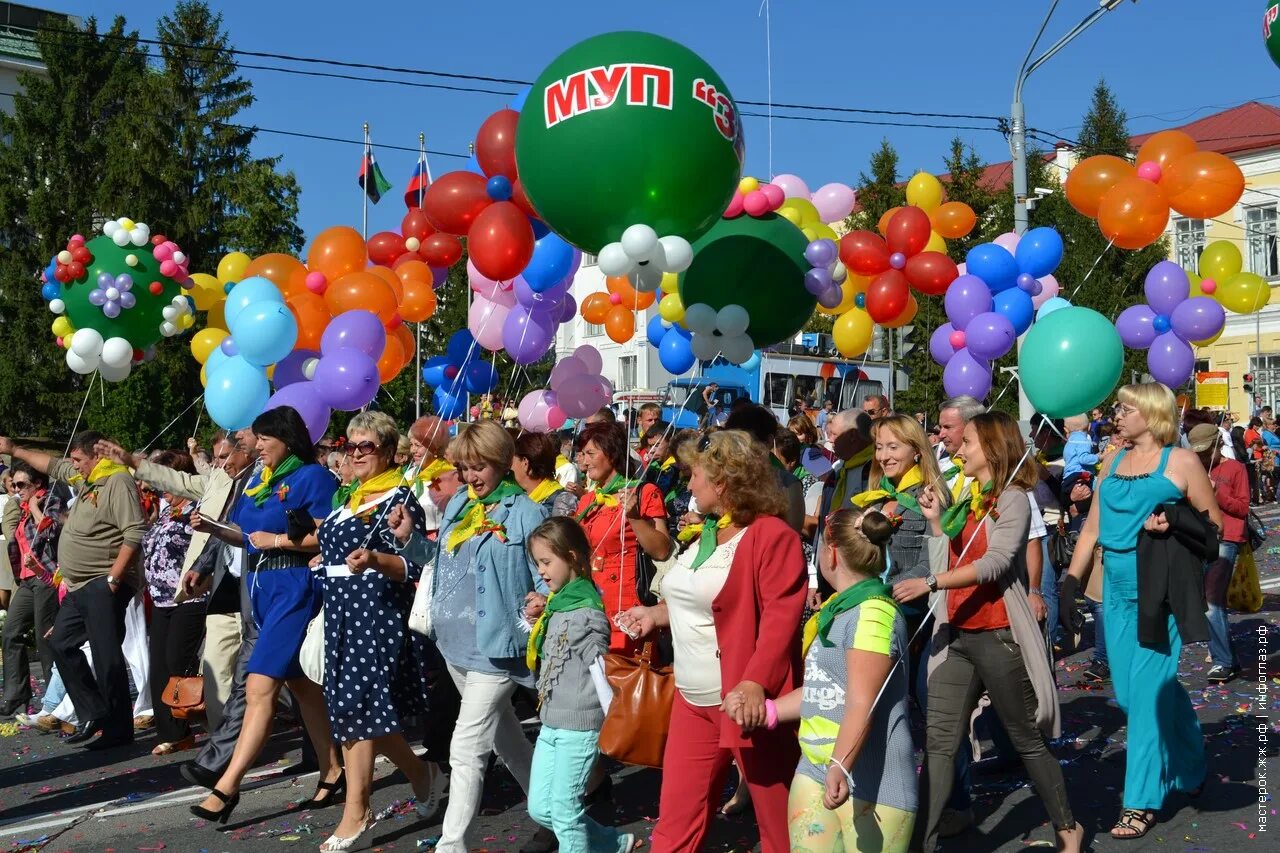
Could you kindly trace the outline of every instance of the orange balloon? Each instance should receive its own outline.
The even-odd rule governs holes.
[[[1083,160],[1068,174],[1065,185],[1067,198],[1072,207],[1082,214],[1091,218],[1097,218],[1100,204],[1104,195],[1124,179],[1136,177],[1135,168],[1124,159],[1111,155],[1097,155]]]
[[[409,279],[403,283],[403,289],[404,295],[400,302],[399,313],[402,319],[406,322],[416,323],[426,321],[434,314],[437,307],[437,300],[433,289],[430,284],[417,279]]]
[[[406,366],[412,360],[416,354],[416,336],[414,331],[404,324],[399,324],[388,337],[393,336],[399,340],[404,354]]]
[[[395,266],[394,271],[402,283],[406,283],[410,280],[416,280],[424,283],[428,286],[434,286],[434,276],[429,265],[422,261],[410,259],[400,262]]]
[[[635,330],[635,314],[623,305],[615,305],[609,311],[604,322],[606,333],[610,339],[617,343],[626,343],[633,337]]]
[[[944,203],[934,210],[930,217],[931,223],[934,231],[943,238],[952,239],[962,238],[970,233],[976,224],[976,215],[968,204],[954,201]]]
[[[877,224],[877,229],[882,236],[886,235],[889,222],[897,212],[903,209],[902,207],[893,207],[884,213],[880,218]]]
[[[1245,181],[1242,171],[1231,159],[1217,152],[1198,151],[1175,160],[1164,171],[1160,184],[1167,196],[1170,206],[1179,213],[1192,218],[1211,219],[1228,212],[1242,196]]]
[[[621,305],[629,310],[643,310],[653,305],[656,299],[656,294],[652,292],[642,292],[635,290],[626,276],[612,276],[606,278],[606,286],[609,293],[616,294],[621,297]]]
[[[1164,170],[1174,161],[1198,150],[1198,144],[1186,133],[1176,130],[1168,130],[1156,133],[1146,140],[1138,150],[1136,162],[1140,165],[1146,162],[1155,162]]]
[[[909,294],[907,304],[899,315],[888,322],[881,324],[887,328],[898,328],[906,325],[914,319],[918,311],[918,304],[914,294]]]
[[[388,268],[383,266],[371,266],[366,271],[379,277],[390,286],[398,304],[403,301],[403,297],[404,293],[402,281],[395,272]]]
[[[377,363],[380,383],[385,384],[397,376],[405,364],[404,352],[402,343],[398,336],[392,334],[387,336],[386,343],[382,354]]]
[[[270,253],[255,258],[246,267],[242,277],[260,276],[272,281],[286,298],[305,289],[305,279],[308,271],[302,263],[292,256],[280,253]]]
[[[298,349],[319,350],[322,333],[332,318],[324,298],[309,291],[305,291],[289,297],[287,304],[297,320],[298,337],[294,347]]]
[[[366,271],[347,274],[330,283],[324,294],[324,303],[333,317],[349,310],[363,309],[374,313],[386,324],[397,314],[398,305],[394,293],[386,282],[378,276]]]
[[[589,295],[582,300],[580,307],[580,313],[587,322],[598,325],[603,324],[614,306],[607,293],[601,292],[596,292]]]
[[[325,230],[314,238],[307,257],[308,270],[322,272],[331,282],[347,274],[365,269],[367,261],[367,246],[359,232],[348,226],[336,226]]]
[[[1100,231],[1120,249],[1140,249],[1157,241],[1164,233],[1169,217],[1169,206],[1165,193],[1157,184],[1134,176],[1121,181],[1104,194],[1098,209],[1097,219]]]

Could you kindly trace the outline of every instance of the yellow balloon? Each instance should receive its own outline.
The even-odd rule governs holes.
[[[202,387],[207,386],[207,379],[206,368],[202,365],[200,370],[199,377]]]
[[[1200,257],[1198,271],[1201,277],[1215,279],[1219,284],[1241,272],[1243,261],[1240,249],[1233,243],[1223,240],[1217,240],[1207,245]]]
[[[1206,295],[1211,296],[1211,294],[1206,294],[1200,289],[1200,284],[1203,279],[1193,271],[1184,269],[1190,283],[1189,292],[1190,297],[1204,296]]]
[[[740,180],[738,187],[740,193],[746,194],[758,189],[760,185],[758,179],[751,177],[745,177]]]
[[[673,294],[678,292],[679,277],[677,273],[668,272],[663,274],[660,286],[662,292],[669,294]]]
[[[792,221],[801,226],[820,223],[820,217],[815,206],[807,199],[797,197],[786,199],[777,211]],[[792,211],[796,212],[798,220],[786,215],[785,211]]]
[[[835,321],[833,328],[833,337],[836,348],[843,355],[848,358],[859,356],[866,352],[871,342],[874,324],[866,310],[855,308],[846,312]]]
[[[944,193],[942,184],[935,176],[927,172],[919,172],[911,178],[907,185],[906,192],[906,200],[908,204],[922,209],[927,213],[931,212],[942,204]]]
[[[219,261],[217,269],[217,277],[222,283],[239,282],[252,259],[244,252],[230,252]]]
[[[71,335],[74,331],[71,323],[67,317],[63,316],[56,317],[51,326],[51,330],[55,336],[62,337]]]
[[[825,308],[819,303],[816,308],[819,313],[828,316],[839,316],[854,308],[856,296],[859,291],[852,285],[852,279],[857,277],[850,276],[841,286],[842,301],[833,308]]]
[[[1193,342],[1193,345],[1199,347],[1206,347],[1216,342],[1223,334],[1223,330],[1218,330],[1220,331],[1210,338],[1203,340]]]
[[[802,218],[800,212],[792,208],[787,208],[785,205],[776,211],[779,215],[791,222],[799,228],[802,226]]]
[[[815,226],[806,224],[800,228],[800,229],[807,241],[812,242],[817,239],[817,234]]]
[[[681,322],[684,318],[685,310],[679,293],[672,293],[663,297],[659,303],[658,312],[662,319],[672,323],[676,323]]]
[[[190,342],[190,349],[196,361],[204,365],[214,349],[219,346],[222,340],[230,334],[224,329],[208,327],[195,333]]]
[[[196,303],[196,310],[207,311],[217,302],[225,298],[223,283],[213,276],[205,273],[196,273],[191,275],[195,286],[188,291]]]
[[[221,300],[213,305],[208,311],[206,318],[206,327],[220,329],[226,331],[226,323],[224,314],[225,308],[225,300]]]
[[[923,251],[940,252],[938,253],[947,254],[947,246],[945,241],[940,235],[933,231],[931,231],[929,239],[925,246]]]
[[[838,233],[828,225],[820,222],[815,223],[810,226],[815,236],[810,239],[829,239],[838,243],[839,239]]]
[[[194,315],[187,313],[180,316],[178,323],[179,328],[184,329],[189,329],[193,327],[195,320]]]
[[[849,274],[843,287],[851,289],[854,294],[865,293],[873,277],[853,274]]]
[[[274,371],[277,365],[273,364],[267,367],[265,371],[266,377],[271,381],[274,377]]]
[[[1225,308],[1239,314],[1248,314],[1259,310],[1269,304],[1270,288],[1266,281],[1260,276],[1253,273],[1241,272],[1228,278],[1225,282],[1219,282],[1214,295]]]

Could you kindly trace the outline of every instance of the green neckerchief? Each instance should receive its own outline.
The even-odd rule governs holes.
[[[490,506],[512,496],[525,494],[524,490],[509,476],[498,483],[496,487],[488,494],[483,497],[469,499],[462,507],[452,521],[456,523],[465,517],[469,511],[478,505]]]
[[[359,481],[354,479],[348,483],[340,485],[333,495],[331,508],[335,510],[346,504],[359,487]]]
[[[273,487],[286,477],[303,466],[302,460],[294,454],[290,454],[274,469],[269,466],[264,467],[260,473],[258,485],[245,490],[244,495],[251,497],[257,507],[262,507],[270,497],[273,492]]]
[[[594,584],[586,577],[575,577],[559,590],[549,595],[544,610],[532,628],[526,652],[526,663],[531,671],[535,670],[537,660],[541,657],[545,639],[546,627],[552,614],[588,608],[603,612],[604,608],[601,596]]]
[[[836,617],[857,607],[866,601],[873,599],[886,601],[897,606],[892,594],[892,589],[877,578],[868,578],[849,587],[829,599],[812,618],[816,621],[816,638],[820,640],[824,647],[832,647],[833,643],[827,638]],[[806,635],[805,652],[812,642]]]
[[[639,480],[628,480],[616,473],[607,484],[595,490],[593,500],[581,511],[576,516],[576,520],[580,522],[585,520],[602,506],[618,506],[618,500],[612,496],[623,489],[635,488],[641,484]]]
[[[697,551],[690,568],[694,572],[714,554],[718,546],[718,534],[720,530],[730,525],[732,520],[730,515],[718,516],[709,513],[704,519],[698,542]]]
[[[981,519],[986,514],[983,508],[987,496],[992,491],[993,483],[988,483],[979,489],[975,481],[970,483],[970,495],[968,499],[964,499],[963,495],[954,503],[943,511],[941,525],[944,533],[948,538],[953,539],[962,533],[971,513],[976,519]]]
[[[899,509],[908,509],[920,515],[920,507],[917,498],[903,491],[899,491],[889,478],[882,475],[879,485],[879,489],[888,493],[888,499],[897,502]]]

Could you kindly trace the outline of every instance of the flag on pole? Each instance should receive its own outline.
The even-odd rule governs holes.
[[[404,194],[404,201],[407,208],[411,209],[420,207],[427,188],[430,182],[427,166],[424,157],[420,156],[411,176]]]
[[[376,205],[384,193],[391,189],[392,185],[384,176],[375,160],[371,147],[366,147],[358,177],[358,183],[365,191],[366,196]],[[368,180],[371,173],[373,180]]]

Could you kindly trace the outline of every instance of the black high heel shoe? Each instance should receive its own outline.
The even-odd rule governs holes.
[[[194,805],[189,807],[190,812],[194,815],[205,820],[225,825],[234,809],[240,801],[239,793],[229,796],[223,793],[215,787],[211,789],[211,793],[224,804],[222,809],[216,812],[211,811],[199,805]]]
[[[309,799],[298,803],[298,808],[302,809],[311,808],[324,808],[336,802],[340,793],[345,789],[345,770],[343,770],[333,782],[319,782],[315,795]],[[327,795],[322,800],[320,796],[322,793]]]

